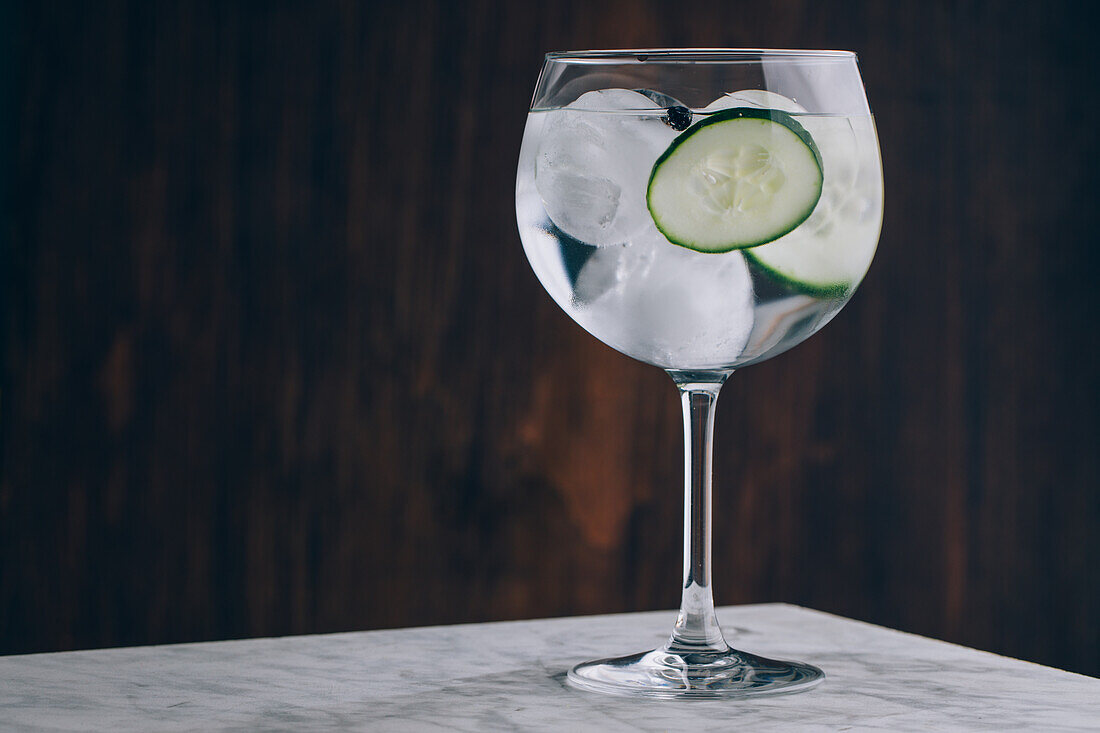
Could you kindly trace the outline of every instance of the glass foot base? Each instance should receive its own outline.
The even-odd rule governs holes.
[[[824,680],[824,673],[816,667],[802,663],[778,661],[731,649],[726,652],[682,653],[663,648],[630,656],[582,663],[570,670],[568,680],[572,686],[589,691],[626,696],[644,696],[660,698],[729,698],[792,693],[810,689]]]

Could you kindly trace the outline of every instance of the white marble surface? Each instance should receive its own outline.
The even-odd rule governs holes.
[[[613,698],[575,690],[564,685],[564,671],[574,662],[594,657],[634,652],[663,643],[676,614],[661,612],[35,655],[0,657],[0,731],[303,731],[688,730],[915,731],[938,730],[1100,730],[1100,680],[1001,657],[789,605],[774,604],[722,608],[718,614],[732,644],[755,653],[810,662],[826,670],[825,684],[801,694],[739,701],[656,701]]]

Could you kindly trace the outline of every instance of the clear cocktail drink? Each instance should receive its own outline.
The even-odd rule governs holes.
[[[706,108],[681,112],[678,120],[645,93],[620,89],[588,92],[565,108],[531,110],[527,121],[517,178],[517,212],[522,241],[535,272],[551,296],[572,318],[599,339],[634,358],[668,369],[702,369],[739,367],[769,358],[799,343],[831,319],[853,293],[873,258],[882,218],[882,174],[871,115],[812,115],[801,112],[794,101],[767,92],[747,91],[724,95]],[[703,253],[671,241],[659,230],[646,200],[654,163],[679,135],[690,134],[690,127],[720,111],[738,108],[783,110],[810,135],[819,152],[823,179],[818,200],[807,218],[788,233],[763,245]],[[766,185],[785,175],[779,190],[794,183],[762,145],[733,153],[745,174],[717,196],[707,196],[708,171],[702,166],[688,174],[703,183],[697,195],[710,210],[730,209],[730,217],[750,216],[770,205]],[[722,174],[711,169],[710,180]]]

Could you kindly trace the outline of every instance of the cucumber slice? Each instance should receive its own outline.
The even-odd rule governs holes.
[[[867,259],[860,254],[838,260],[837,254],[844,254],[844,248],[835,248],[817,241],[812,236],[790,241],[782,240],[745,252],[746,259],[765,271],[772,277],[796,291],[816,296],[839,297],[845,295],[861,279],[867,268]]]
[[[871,146],[858,144],[859,139],[873,139],[873,129],[869,120],[853,120],[831,117],[804,118],[803,124],[812,134],[822,156],[826,174],[820,199],[808,220],[796,230],[770,243],[746,251],[745,256],[752,263],[792,289],[811,295],[839,297],[851,291],[864,276],[873,258],[881,224],[881,174],[875,159],[865,153]]]
[[[765,244],[795,229],[810,216],[821,195],[823,176],[822,158],[810,134],[788,114],[778,110],[741,107],[719,111],[700,121],[678,136],[654,164],[647,189],[647,205],[657,227],[672,243],[698,251],[718,253]]]

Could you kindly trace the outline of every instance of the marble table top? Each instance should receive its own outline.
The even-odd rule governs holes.
[[[634,652],[663,643],[675,618],[672,611],[46,654],[0,657],[0,731],[290,731],[703,730],[902,731],[949,730],[1100,730],[1100,680],[1036,665],[789,605],[769,604],[720,608],[719,617],[733,646],[767,656],[802,660],[824,668],[828,679],[817,688],[798,694],[734,701],[665,701],[616,698],[575,690],[564,683],[564,670],[579,660]]]

